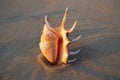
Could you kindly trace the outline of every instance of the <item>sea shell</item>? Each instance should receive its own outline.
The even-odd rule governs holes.
[[[39,44],[40,48],[41,51],[43,56],[52,64],[59,64],[63,63],[66,64],[70,62],[74,62],[77,58],[71,59],[73,60],[68,60],[68,58],[71,54],[72,55],[79,53],[80,50],[78,50],[75,52],[69,52],[68,47],[69,44],[73,41],[75,41],[79,39],[81,35],[79,35],[76,39],[70,40],[68,38],[68,34],[70,34],[72,32],[76,25],[77,21],[75,21],[71,29],[70,30],[66,30],[64,29],[66,20],[66,17],[68,12],[68,8],[66,8],[63,18],[61,25],[57,28],[52,28],[49,22],[48,21],[47,16],[45,16],[45,24],[42,32],[41,39]]]

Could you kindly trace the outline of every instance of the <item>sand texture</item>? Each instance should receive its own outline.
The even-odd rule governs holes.
[[[50,0],[1,0],[0,3],[0,80],[120,80],[120,1],[118,0],[58,0],[54,1]],[[72,26],[75,20],[79,20],[76,27],[72,34],[69,35],[70,39],[75,38],[80,34],[82,35],[81,39],[73,44],[69,45],[69,50],[74,51],[78,49],[81,49],[80,53],[75,56],[79,59],[76,62],[71,64],[60,71],[52,72],[47,71],[43,68],[44,64],[42,66],[37,59],[37,56],[41,54],[41,52],[39,49],[39,43],[44,23],[44,16],[47,15],[52,26],[55,27],[59,26],[61,22],[64,11],[66,7],[69,7],[69,11],[65,28],[68,29]],[[55,68],[48,65],[47,69],[50,70],[54,70],[60,68],[64,65],[55,66]]]

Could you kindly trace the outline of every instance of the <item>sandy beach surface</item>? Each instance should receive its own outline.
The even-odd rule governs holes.
[[[0,0],[0,80],[120,80],[120,1],[118,0]],[[41,53],[39,49],[39,43],[44,23],[44,16],[47,15],[49,19],[52,26],[55,27],[59,26],[61,22],[64,11],[67,6],[69,9],[69,13],[67,17],[67,20],[65,28],[68,29],[70,28],[75,20],[79,20],[76,27],[72,34],[68,35],[71,39],[76,37],[80,34],[82,35],[81,39],[76,42],[72,43],[74,44],[69,45],[69,49],[72,51],[79,49],[81,50],[79,54],[77,54],[78,60],[74,63],[73,63],[69,66],[63,71],[59,72],[52,72],[52,73],[44,70],[43,66],[39,64],[37,60],[37,56]]]

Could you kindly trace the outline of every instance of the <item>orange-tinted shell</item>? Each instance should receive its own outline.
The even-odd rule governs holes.
[[[51,28],[49,23],[47,19],[47,16],[45,16],[45,23],[42,34],[39,46],[40,46],[41,51],[43,55],[49,62],[53,64],[58,63],[56,64],[62,63],[67,64],[69,55],[68,46],[69,43],[71,42],[68,38],[68,34],[72,32],[75,27],[75,26],[77,22],[76,20],[72,28],[69,30],[68,31],[64,29],[65,21],[66,21],[66,17],[68,10],[69,9],[66,9],[61,25],[57,28]]]
[[[52,63],[56,63],[57,56],[58,46],[58,39],[56,35],[52,32],[51,33],[51,29],[50,31],[46,26],[45,24],[43,31],[43,33],[41,37],[40,48],[42,52],[45,57],[46,58],[48,58],[46,59]]]

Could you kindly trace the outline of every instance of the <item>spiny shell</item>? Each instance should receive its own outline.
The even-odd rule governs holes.
[[[52,28],[50,25],[50,24],[47,19],[47,16],[45,16],[45,23],[42,33],[41,39],[39,44],[41,51],[43,55],[50,63],[55,64],[63,63],[66,64],[68,63],[68,58],[70,54],[70,52],[68,50],[68,43],[69,45],[71,41],[68,39],[68,34],[72,32],[76,25],[77,21],[76,20],[73,26],[70,30],[65,30],[64,27],[65,23],[68,10],[66,7],[66,11],[65,11],[63,19],[61,25],[57,28]],[[71,61],[77,60],[75,59]],[[77,41],[79,37],[80,38],[79,36],[77,39]],[[78,50],[77,54],[79,52]],[[74,54],[73,52],[72,54]]]

